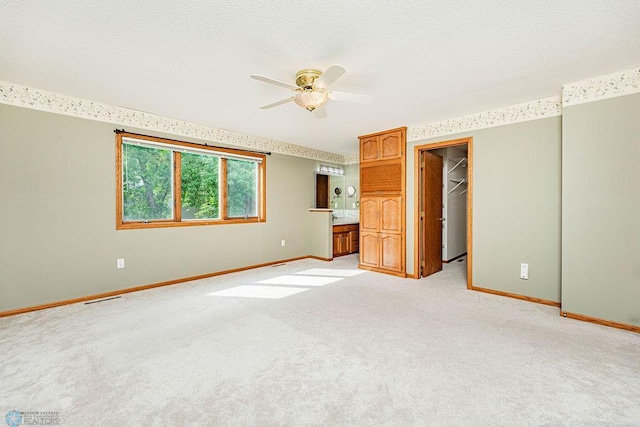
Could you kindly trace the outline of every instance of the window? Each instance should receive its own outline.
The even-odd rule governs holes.
[[[123,148],[123,216],[125,221],[158,220],[173,219],[172,154],[170,150],[157,149],[125,144]]]
[[[227,185],[228,217],[255,217],[257,214],[257,200],[256,193],[257,173],[258,171],[256,163],[239,160],[229,159],[227,162]]]
[[[266,160],[263,154],[223,148],[216,148],[183,142],[119,132],[116,137],[117,167],[117,229],[202,225],[265,221],[265,178]]]
[[[219,174],[220,170],[219,165],[220,161],[219,157],[192,153],[181,153],[181,210],[183,219],[219,219]]]

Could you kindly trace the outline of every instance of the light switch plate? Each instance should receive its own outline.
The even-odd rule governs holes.
[[[520,278],[526,280],[528,280],[528,264],[524,263],[521,263]]]

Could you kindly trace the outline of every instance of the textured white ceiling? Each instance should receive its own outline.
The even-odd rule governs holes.
[[[399,126],[414,126],[559,94],[562,84],[640,65],[640,2],[635,0],[449,1],[406,0],[398,2],[376,0],[274,1],[263,2],[162,0],[137,2],[129,0],[89,1],[18,1],[0,0],[0,80],[11,82],[239,132],[343,154],[357,153],[357,136]],[[251,73],[291,82],[297,70],[311,67],[324,69],[332,64],[342,64],[348,72],[332,86],[333,90],[370,94],[375,102],[365,105],[330,101],[326,107],[328,118],[319,119],[292,103],[266,111],[258,107],[291,95],[288,90],[249,79]]]

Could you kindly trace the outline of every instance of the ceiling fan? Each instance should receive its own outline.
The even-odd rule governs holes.
[[[297,72],[296,75],[295,85],[259,75],[251,75],[250,77],[254,79],[286,88],[296,92],[293,96],[284,99],[261,107],[261,109],[267,109],[282,105],[292,101],[311,112],[314,112],[317,118],[322,118],[326,117],[326,112],[323,105],[329,100],[365,103],[372,101],[372,96],[328,90],[329,86],[345,73],[346,69],[339,65],[332,65],[323,73],[316,69],[304,69]]]

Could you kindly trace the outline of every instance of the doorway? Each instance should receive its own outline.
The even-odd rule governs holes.
[[[473,137],[465,138],[415,146],[414,151],[415,204],[414,215],[414,277],[419,278],[428,276],[442,270],[444,263],[462,259],[466,255],[467,263],[467,288],[472,290],[472,212],[473,190]]]
[[[329,176],[327,175],[316,173],[316,201],[315,208],[329,208]]]

